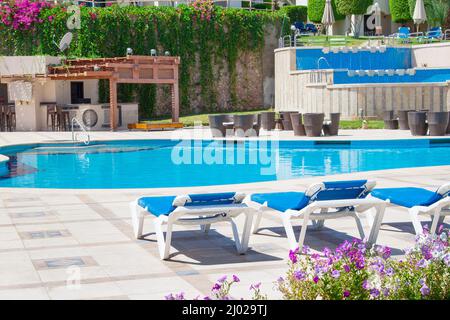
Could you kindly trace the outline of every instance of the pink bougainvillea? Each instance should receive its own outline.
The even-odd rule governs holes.
[[[42,9],[51,7],[53,5],[51,3],[44,1],[16,0],[13,2],[8,2],[0,0],[0,21],[6,26],[11,26],[16,30],[29,30],[37,23],[41,23],[44,21],[39,18]]]
[[[210,21],[213,15],[214,11],[214,5],[213,0],[194,0],[191,5],[197,12],[199,15],[201,20],[205,20]]]

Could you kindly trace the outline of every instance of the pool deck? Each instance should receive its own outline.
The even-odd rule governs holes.
[[[222,223],[213,226],[208,236],[196,228],[177,227],[174,235],[171,261],[160,261],[151,220],[147,218],[144,231],[149,233],[145,240],[137,240],[133,237],[128,203],[140,196],[185,193],[230,191],[261,192],[303,190],[310,184],[325,179],[320,177],[293,180],[221,186],[162,189],[80,190],[42,189],[0,189],[0,299],[162,299],[167,293],[184,291],[189,298],[208,294],[216,279],[223,275],[237,274],[241,280],[231,292],[236,297],[250,298],[249,286],[253,283],[262,282],[262,290],[271,298],[280,298],[279,294],[274,290],[274,281],[286,272],[288,248],[282,225],[275,214],[263,217],[261,233],[250,237],[250,249],[247,255],[237,255],[231,237],[231,229],[228,224]],[[375,179],[378,187],[415,186],[433,189],[450,180],[450,166],[399,169],[327,176],[326,180],[341,179]],[[394,256],[402,256],[402,249],[412,246],[414,239],[413,229],[405,210],[388,208],[379,236],[378,243],[392,247]],[[346,239],[358,236],[353,219],[328,220],[323,231],[308,231],[305,243],[313,249],[332,248]],[[28,133],[0,133],[0,146],[4,145],[58,141],[71,138],[71,133],[46,132]],[[409,132],[378,130],[344,130],[332,140],[375,139],[411,139]],[[93,140],[149,139],[171,139],[174,133],[169,132],[94,132],[90,135]],[[295,139],[291,132],[276,133],[275,138],[287,140]],[[79,271],[81,276],[81,286],[70,286]],[[193,130],[187,129],[177,132],[189,135]],[[206,140],[209,130],[204,130]]]

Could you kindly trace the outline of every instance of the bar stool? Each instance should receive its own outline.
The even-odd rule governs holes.
[[[47,129],[49,126],[49,119],[52,131],[56,131],[55,130],[57,126],[57,107],[55,103],[50,103],[52,104],[47,104]]]
[[[70,120],[69,111],[64,111],[62,107],[61,106],[57,106],[57,114],[58,130],[61,131],[67,131],[70,126]]]
[[[0,105],[0,131],[5,131],[6,127],[6,118],[5,105]]]
[[[11,132],[16,130],[16,117],[15,106],[13,105],[8,105],[10,106],[6,106],[6,111],[5,115],[6,123],[6,129]]]

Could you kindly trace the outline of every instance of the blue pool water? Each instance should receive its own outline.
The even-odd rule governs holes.
[[[69,145],[51,146],[45,145],[9,148],[0,148],[0,153],[10,156],[9,174],[0,178],[0,187],[63,188],[147,188],[193,186],[200,186],[282,180],[363,171],[426,166],[450,165],[450,139],[426,140],[390,141],[341,141],[334,143],[322,141],[280,141],[279,145],[253,142],[237,143],[233,142],[189,141],[180,146],[180,141],[160,140],[144,141],[98,142],[88,147],[74,148]]]
[[[362,76],[355,75],[353,76],[349,76],[347,71],[336,70],[332,73],[334,73],[333,80],[334,84],[342,84],[363,83],[367,84],[374,83],[436,83],[450,81],[450,69],[417,69],[415,75],[396,75],[388,76],[390,75],[378,76],[377,75],[371,76],[366,75]]]
[[[307,48],[297,49],[296,54],[296,62],[297,70],[332,69],[367,70],[390,69],[407,69],[412,67],[412,62],[411,49],[409,48],[388,47],[385,52],[375,52],[373,53],[368,50],[362,50],[355,53],[349,52],[346,53],[342,52],[332,53],[334,52],[325,53],[320,49],[315,48],[311,49]],[[320,58],[324,58],[324,60],[318,61]]]

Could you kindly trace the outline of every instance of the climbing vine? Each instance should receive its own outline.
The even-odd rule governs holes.
[[[280,27],[284,12],[252,11],[211,6],[209,15],[205,15],[204,9],[186,5],[175,7],[142,7],[113,5],[108,7],[100,8],[81,7],[81,30],[73,30],[74,38],[70,47],[65,54],[69,57],[103,57],[124,56],[127,48],[132,47],[134,54],[149,55],[152,48],[157,49],[158,55],[163,55],[165,51],[181,57],[180,74],[180,93],[182,113],[190,112],[192,99],[200,99],[200,106],[204,111],[217,109],[217,91],[214,80],[222,73],[216,73],[216,66],[224,65],[228,72],[230,99],[233,106],[238,104],[236,64],[241,53],[261,51],[263,47],[265,30]],[[70,14],[66,4],[49,7],[43,5],[38,17],[28,29],[14,29],[11,25],[0,24],[0,55],[61,55],[55,43],[67,32],[66,22]],[[140,113],[143,118],[152,117],[156,102],[156,87],[152,85],[120,85],[118,95],[120,101],[138,100],[141,107]],[[101,102],[108,101],[108,83],[99,81],[99,97]]]

